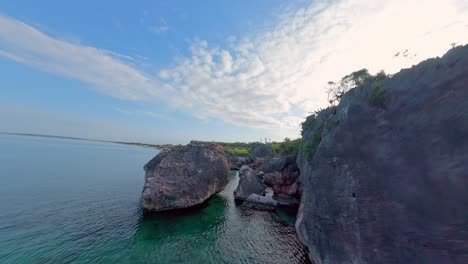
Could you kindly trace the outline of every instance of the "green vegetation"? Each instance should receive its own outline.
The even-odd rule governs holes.
[[[244,147],[239,147],[231,146],[226,144],[223,146],[225,151],[226,152],[234,156],[250,156],[251,152],[250,153],[250,148]]]
[[[288,138],[285,138],[283,142],[272,142],[271,145],[273,148],[275,155],[276,156],[297,155],[299,151],[300,145],[302,141],[299,137],[299,139],[292,140]]]
[[[381,71],[375,75],[370,74],[367,69],[361,69],[345,76],[338,82],[336,83],[332,81],[328,82],[329,87],[327,93],[328,91],[328,100],[331,105],[337,105],[346,92],[350,90],[359,86],[366,85],[370,83],[378,81],[383,80],[389,77],[384,71]]]
[[[250,143],[236,142],[232,143],[220,142],[211,141],[213,142],[201,141],[193,140],[189,143],[198,145],[205,144],[218,144],[224,147],[225,152],[230,154],[234,156],[248,156],[252,155],[250,150],[252,146],[255,143]]]
[[[302,150],[304,155],[309,162],[312,161],[313,158],[318,146],[322,140],[322,138],[321,134],[323,131],[324,127],[323,122],[322,123],[315,131],[313,135],[312,140],[305,143]]]
[[[374,84],[372,89],[370,97],[370,102],[374,105],[383,108],[385,108],[385,103],[386,91],[383,87],[378,84]]]
[[[303,146],[303,154],[305,158],[309,161],[312,161],[313,158],[316,150],[316,146],[312,145],[314,144],[310,142],[306,142]]]

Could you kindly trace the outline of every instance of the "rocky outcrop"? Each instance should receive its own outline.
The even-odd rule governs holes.
[[[287,157],[276,157],[264,160],[262,159],[256,159],[254,163],[242,166],[239,172],[239,184],[234,193],[235,199],[244,201],[253,194],[269,199],[255,199],[261,202],[274,200],[275,203],[269,203],[266,207],[271,208],[272,204],[279,206],[295,207],[299,204],[297,199],[299,195],[297,180],[299,175],[299,171],[295,161],[295,156]],[[247,205],[252,203],[252,201],[243,204],[250,208],[256,208],[256,206]],[[268,189],[271,193],[267,194]]]
[[[234,198],[237,200],[246,200],[250,195],[255,194],[260,195],[264,195],[266,186],[260,181],[256,171],[251,168],[247,165],[243,165],[239,171],[239,177],[240,177],[238,186],[234,192]]]
[[[317,116],[310,116],[303,125],[303,141],[298,159],[302,195],[296,228],[301,239],[309,248],[311,260],[317,263],[468,263],[468,54],[468,46],[451,49],[443,58],[431,59],[409,69],[404,70],[390,78],[356,88],[344,95],[338,107],[323,111]]]
[[[271,197],[263,196],[256,194],[252,194],[242,203],[243,207],[244,207],[256,210],[268,211],[275,210],[278,204],[278,202]]]
[[[264,173],[262,177],[263,183],[271,187],[276,194],[284,194],[293,196],[297,196],[299,191],[298,187],[297,180],[299,176],[299,170],[296,164],[296,156],[288,156],[286,157],[275,157],[264,161],[260,169]]]
[[[274,155],[274,151],[271,145],[269,144],[267,144],[257,143],[253,145],[251,149],[251,155],[253,160],[255,160],[259,158],[271,157]]]
[[[228,164],[224,156],[223,148],[219,145],[194,145],[190,144],[184,147],[168,149],[162,151],[144,166],[145,172],[145,182],[142,194],[142,205],[145,210],[150,211],[162,211],[189,207],[202,203],[212,195],[220,191],[226,186],[230,179],[230,173]]]
[[[239,170],[243,165],[247,165],[252,163],[253,161],[251,157],[249,156],[235,156],[231,154],[227,153],[225,153],[226,158],[229,166],[231,170]]]

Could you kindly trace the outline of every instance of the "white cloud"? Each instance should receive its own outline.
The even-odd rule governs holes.
[[[202,40],[194,41],[190,46],[191,56],[174,59],[174,64],[153,75],[146,74],[112,54],[103,50],[68,43],[48,36],[29,26],[10,18],[0,17],[0,55],[47,71],[78,79],[91,84],[99,90],[113,96],[134,100],[152,100],[159,98],[177,108],[185,109],[202,119],[219,118],[228,122],[249,126],[271,127],[280,129],[293,128],[297,134],[299,121],[310,112],[326,104],[325,84],[331,80],[336,80],[353,71],[366,67],[373,73],[382,69],[392,73],[430,57],[440,56],[449,48],[451,43],[468,44],[468,10],[466,2],[462,0],[402,0],[387,1],[381,0],[343,0],[339,1],[315,1],[310,6],[281,14],[272,30],[248,38],[229,36],[227,49]],[[393,56],[398,52],[403,53],[406,49],[409,56]],[[168,29],[157,30],[162,33]]]
[[[153,88],[158,85],[157,80],[153,79],[130,65],[120,60],[122,56],[117,56],[113,53],[91,47],[74,44],[48,36],[32,27],[13,19],[2,16],[0,16],[0,56],[49,72],[80,80],[91,85],[100,91],[106,94],[125,99],[134,100],[141,100],[145,98],[158,96],[158,89]]]

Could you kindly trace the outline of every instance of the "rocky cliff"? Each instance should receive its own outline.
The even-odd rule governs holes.
[[[403,70],[392,77],[363,85],[350,91],[343,96],[338,106],[321,111],[317,116],[310,116],[303,125],[303,141],[297,161],[300,171],[300,182],[303,190],[296,228],[301,239],[309,248],[311,260],[317,263],[468,263],[468,46],[451,49],[444,57],[427,60],[412,68]]]

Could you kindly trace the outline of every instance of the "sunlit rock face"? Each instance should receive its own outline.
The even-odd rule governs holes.
[[[430,59],[377,83],[370,83],[352,90],[345,95],[336,109],[332,108],[323,111],[316,117],[310,117],[303,125],[303,141],[297,162],[301,171],[300,180],[302,195],[296,228],[301,239],[309,248],[310,259],[318,263],[467,263],[468,259],[468,64],[468,46],[451,49],[443,58]],[[384,90],[383,96],[375,97],[376,88]]]
[[[190,144],[184,147],[169,149],[162,151],[144,166],[145,172],[145,182],[142,194],[142,205],[145,210],[150,211],[161,211],[184,208],[196,205],[202,203],[214,194],[220,191],[226,186],[230,179],[230,170],[224,154],[223,148],[218,145],[192,145]]]

